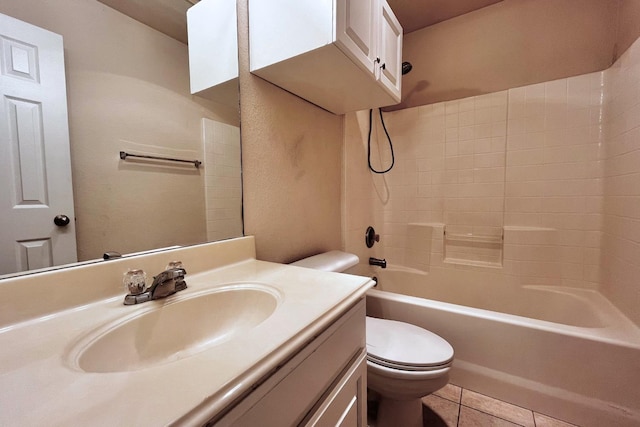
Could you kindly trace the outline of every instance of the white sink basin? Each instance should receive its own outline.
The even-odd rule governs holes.
[[[137,313],[104,326],[84,337],[73,348],[70,355],[71,361],[75,367],[87,372],[116,372],[137,370],[179,360],[205,350],[233,338],[237,334],[245,332],[261,323],[274,312],[281,298],[276,290],[268,286],[259,284],[234,284],[181,298],[179,293],[170,298],[144,303],[137,307]]]

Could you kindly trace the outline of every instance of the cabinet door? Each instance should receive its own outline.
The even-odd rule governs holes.
[[[187,10],[187,21],[190,81],[191,93],[219,102],[236,109],[239,101],[238,82],[238,57],[236,0],[210,0],[200,2]]]
[[[336,45],[361,68],[373,75],[375,72],[374,63],[376,59],[375,52],[376,37],[374,15],[376,0],[336,0],[337,5],[336,16]]]
[[[366,425],[366,351],[363,351],[340,380],[338,382],[321,405],[308,422],[301,424],[307,427],[327,427],[331,426],[348,427],[361,427]]]
[[[379,24],[378,55],[381,61],[376,72],[377,78],[386,90],[399,101],[401,96],[401,82],[402,78],[401,71],[403,30],[399,22],[391,9],[385,0],[379,0],[378,12],[380,17]]]

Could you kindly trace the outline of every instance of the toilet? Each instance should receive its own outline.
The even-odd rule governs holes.
[[[421,398],[438,390],[446,385],[449,379],[449,371],[453,362],[454,350],[448,342],[432,332],[408,323],[366,316],[367,373],[368,388],[379,394],[376,427],[399,426],[414,427],[422,427],[422,405]],[[300,260],[291,264],[297,266],[327,271],[342,272],[360,262],[357,256],[339,251],[331,251]]]

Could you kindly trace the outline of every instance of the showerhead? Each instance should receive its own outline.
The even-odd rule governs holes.
[[[403,62],[402,65],[402,75],[405,75],[409,73],[412,69],[412,64],[409,62]]]

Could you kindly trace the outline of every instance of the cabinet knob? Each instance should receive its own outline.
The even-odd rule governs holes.
[[[384,63],[379,67],[383,70],[387,69],[386,68],[386,63]]]
[[[381,61],[382,60],[378,57],[376,57],[375,61],[376,63],[380,63]]]

